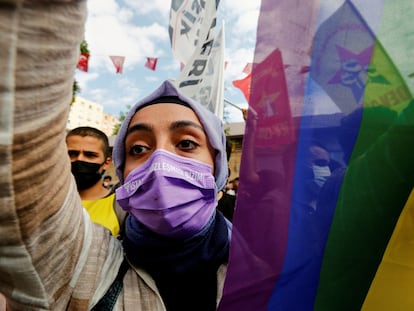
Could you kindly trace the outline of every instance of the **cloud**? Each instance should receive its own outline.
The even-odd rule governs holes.
[[[77,70],[75,76],[76,80],[78,83],[82,93],[87,87],[89,81],[92,81],[96,79],[99,75],[98,73],[86,73],[82,71]]]
[[[155,14],[152,16],[156,17],[157,12],[159,17],[164,19],[168,18],[170,8],[169,3],[164,0],[139,1],[133,0],[125,0],[125,4],[134,9],[138,15]]]
[[[126,6],[121,8],[116,1],[110,0],[90,0],[88,6],[88,16],[86,24],[86,32],[85,36],[92,55],[90,61],[91,66],[97,68],[108,67],[108,55],[119,55],[127,57],[126,61],[129,66],[141,63],[143,59],[148,56],[162,56],[163,53],[156,47],[160,43],[164,45],[169,43],[168,33],[165,26],[146,18],[147,22],[136,17],[136,6]]]
[[[228,64],[225,73],[226,80],[232,80],[244,77],[242,71],[247,62],[253,62],[254,56],[254,49],[256,38],[257,19],[259,14],[260,2],[259,0],[227,0],[220,3],[219,17],[225,21],[226,45],[225,57]]]
[[[239,48],[235,49],[234,47],[227,47],[225,53],[225,57],[228,62],[225,72],[225,76],[226,80],[231,80],[244,78],[246,75],[242,71],[248,62],[253,62],[254,52],[253,48]]]
[[[219,14],[222,15],[223,19],[228,23],[232,25],[232,31],[239,34],[254,33],[256,32],[256,29],[260,6],[260,0],[228,0],[226,1],[221,1],[219,10]]]

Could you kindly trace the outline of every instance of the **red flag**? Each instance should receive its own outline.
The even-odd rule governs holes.
[[[88,66],[89,54],[85,53],[82,53],[79,58],[77,66],[78,69],[84,71],[84,72],[88,72]]]
[[[158,59],[159,58],[155,58],[147,57],[147,60],[145,64],[146,67],[154,71],[155,71]]]
[[[121,56],[110,56],[110,58],[112,61],[116,69],[116,73],[122,73],[125,57]]]
[[[251,74],[249,74],[249,75],[242,79],[232,81],[232,84],[236,87],[240,89],[244,95],[247,101],[249,101],[250,94],[251,78]]]

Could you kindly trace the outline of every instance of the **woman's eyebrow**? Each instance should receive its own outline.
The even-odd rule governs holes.
[[[182,128],[187,127],[192,127],[203,132],[205,132],[204,131],[203,127],[199,124],[193,121],[187,120],[181,120],[173,122],[169,127],[170,132],[171,131]],[[135,132],[143,131],[145,132],[149,132],[153,131],[153,126],[149,124],[145,123],[137,123],[128,128],[127,132],[126,137]]]
[[[173,130],[185,127],[193,127],[204,132],[204,131],[203,127],[199,124],[195,122],[187,120],[179,120],[181,121],[176,121],[171,124],[169,128],[171,130]]]
[[[152,126],[148,124],[144,123],[137,123],[128,128],[127,134],[126,136],[134,132],[143,131],[149,132],[152,131]]]

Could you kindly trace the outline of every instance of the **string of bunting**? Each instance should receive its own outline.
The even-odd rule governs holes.
[[[231,83],[236,87],[240,89],[247,101],[248,101],[250,94],[250,83],[251,79],[252,63],[247,63],[243,69],[242,72],[248,76],[240,80],[235,80]],[[123,70],[123,66],[125,61],[125,56],[110,55],[109,57],[111,60],[115,68],[115,73],[122,74]],[[77,67],[80,71],[88,72],[89,68],[89,59],[90,55],[87,53],[81,53],[78,62]],[[155,72],[157,65],[158,61],[158,57],[146,57],[145,67]],[[225,68],[226,66],[228,62],[225,62]],[[181,64],[181,69],[183,68],[183,64]]]
[[[111,55],[109,57],[111,60],[115,68],[115,72],[118,74],[122,74],[123,70],[123,66],[125,61],[125,56],[121,56]],[[82,71],[87,72],[88,72],[89,68],[89,59],[90,55],[87,53],[81,53],[78,61],[77,68]],[[155,71],[157,66],[158,58],[154,57],[146,57],[146,60],[145,67],[153,71]]]

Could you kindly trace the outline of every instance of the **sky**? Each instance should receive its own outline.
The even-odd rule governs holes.
[[[137,1],[133,0],[88,0],[88,15],[86,23],[85,36],[90,53],[88,73],[76,69],[75,78],[80,85],[81,91],[78,96],[103,105],[105,113],[109,113],[119,117],[120,113],[128,111],[128,105],[131,106],[157,88],[164,80],[177,78],[180,72],[180,63],[173,57],[168,32],[169,14],[171,2],[166,0]],[[232,80],[243,79],[246,75],[243,71],[246,64],[253,61],[258,16],[260,4],[260,0],[221,0],[217,16],[219,22],[216,34],[221,27],[221,21],[225,22],[225,60],[227,64],[225,72],[225,86],[224,95],[225,99],[240,107],[247,107],[247,103],[241,91],[232,85]],[[243,122],[241,111],[229,105],[225,105],[226,121],[231,122]],[[120,56],[125,56],[125,60],[122,74],[117,74],[114,65],[110,59],[111,55]],[[145,67],[146,57],[158,57],[157,69],[153,71]]]

